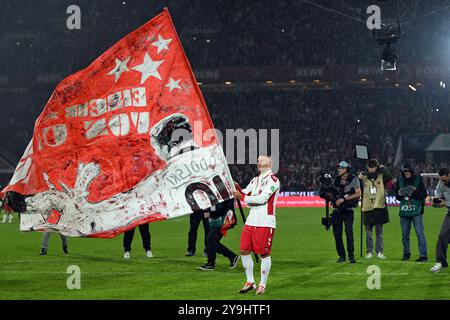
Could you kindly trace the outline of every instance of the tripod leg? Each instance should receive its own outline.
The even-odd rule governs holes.
[[[361,219],[360,234],[360,255],[362,259],[363,256],[363,218],[362,207],[360,211],[361,215]]]

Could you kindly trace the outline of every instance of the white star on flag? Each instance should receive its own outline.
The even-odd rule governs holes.
[[[157,53],[159,54],[160,52],[164,50],[168,50],[168,44],[173,40],[171,39],[164,39],[160,34],[158,37],[158,40],[152,43],[153,46],[158,47]]]
[[[174,89],[179,88],[177,89],[182,89],[180,85],[179,86],[179,81],[180,83],[181,79],[175,81],[174,79],[170,77],[169,79],[169,83],[166,84],[165,87],[169,87],[170,91],[170,92]]]
[[[129,71],[127,65],[130,59],[130,57],[128,57],[123,61],[122,61],[116,58],[115,60],[116,66],[107,74],[110,75],[115,75],[115,82],[117,82],[123,72],[128,71]]]
[[[161,80],[161,77],[158,71],[158,67],[165,61],[163,60],[157,61],[153,61],[149,55],[147,52],[144,57],[144,61],[141,65],[137,65],[131,69],[138,71],[142,73],[141,82],[142,85],[150,76],[152,76],[160,80]]]

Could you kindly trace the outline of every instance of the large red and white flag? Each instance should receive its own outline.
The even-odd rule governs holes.
[[[21,215],[21,231],[50,230],[71,236],[113,237],[140,224],[181,216],[233,197],[234,186],[222,149],[218,142],[205,102],[166,8],[162,13],[115,44],[86,68],[64,79],[56,88],[36,123],[33,137],[17,167],[10,184],[1,192],[13,191],[26,196],[27,211]]]

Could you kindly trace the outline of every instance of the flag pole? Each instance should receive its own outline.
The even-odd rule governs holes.
[[[364,221],[363,217],[362,206],[362,200],[361,203],[360,211],[361,215],[361,219],[360,234],[360,256],[362,259],[363,255],[363,219]]]
[[[238,206],[240,212],[245,225],[246,219],[245,214],[244,214],[241,202],[240,200],[236,198],[236,199]],[[254,254],[255,260],[258,264],[259,262],[259,258],[257,254],[253,252]]]

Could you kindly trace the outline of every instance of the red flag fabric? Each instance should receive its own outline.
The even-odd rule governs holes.
[[[232,197],[234,187],[223,152],[217,141],[213,126],[205,102],[172,22],[169,12],[166,8],[162,13],[125,37],[104,53],[86,68],[68,77],[59,83],[36,122],[33,137],[17,167],[11,182],[2,192],[13,191],[26,196],[27,212],[21,216],[21,230],[51,230],[72,236],[112,237],[142,223],[171,218],[186,214]]]

